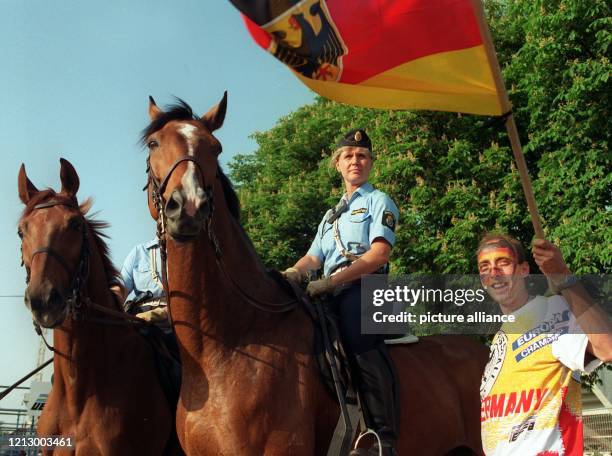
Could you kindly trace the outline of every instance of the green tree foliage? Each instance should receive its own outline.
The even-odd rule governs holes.
[[[533,231],[503,124],[488,126],[488,119],[481,116],[434,112],[387,111],[357,108],[320,99],[279,120],[272,130],[253,134],[260,148],[252,155],[238,155],[230,164],[231,176],[240,191],[245,228],[268,266],[281,269],[290,265],[307,251],[323,212],[335,204],[342,193],[340,177],[327,165],[336,139],[349,128],[363,127],[370,133],[377,158],[370,181],[396,201],[402,213],[392,260],[393,271],[400,273],[420,272],[457,273],[475,272],[474,253],[480,234],[493,228],[508,231],[527,244],[532,240]],[[514,110],[547,237],[559,242],[570,267],[577,272],[609,271],[612,261],[610,217],[612,208],[609,142],[610,128],[609,52],[612,28],[608,1],[600,0],[497,0],[486,2],[489,21]]]

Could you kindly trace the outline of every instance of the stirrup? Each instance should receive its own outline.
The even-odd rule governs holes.
[[[358,449],[358,445],[361,439],[365,436],[369,434],[373,434],[376,438],[377,442],[378,442],[379,456],[382,456],[382,443],[380,438],[376,432],[372,429],[368,428],[360,434],[356,440],[354,447],[353,446],[353,451]]]

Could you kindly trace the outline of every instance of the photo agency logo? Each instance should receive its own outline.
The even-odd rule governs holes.
[[[576,321],[563,297],[550,289],[546,277],[542,275],[530,275],[524,278],[497,278],[504,281],[505,285],[502,293],[499,288],[493,288],[479,275],[432,275],[421,274],[404,276],[367,275],[362,278],[361,319],[361,331],[365,334],[379,334],[396,335],[408,333],[418,335],[451,334],[492,335],[502,328],[509,334],[522,334],[525,341],[542,334],[564,334],[578,331]],[[591,302],[603,308],[608,316],[612,315],[610,295],[611,285],[607,275],[589,275],[578,278],[589,292]]]

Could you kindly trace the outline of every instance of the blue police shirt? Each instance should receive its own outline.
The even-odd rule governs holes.
[[[356,255],[361,255],[371,248],[371,243],[377,238],[384,238],[392,247],[395,242],[395,229],[399,216],[398,208],[388,195],[383,192],[374,189],[371,184],[365,183],[353,192],[348,203],[348,208],[338,217],[338,229],[342,243],[347,251]],[[333,210],[328,210],[318,227],[316,235],[307,254],[317,257],[324,264],[324,275],[328,276],[339,265],[346,262],[347,258],[341,254],[337,247],[334,235],[333,223],[327,221]],[[346,194],[342,197],[346,200]]]
[[[163,287],[161,283],[161,262],[160,251],[157,238],[135,246],[129,253],[124,262],[121,272],[122,279],[130,298],[131,299],[139,294],[150,291],[153,298],[161,298],[163,295]],[[153,263],[151,255],[155,255],[156,274],[153,273]]]

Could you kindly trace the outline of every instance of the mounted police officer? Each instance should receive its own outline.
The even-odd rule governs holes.
[[[157,239],[153,239],[137,245],[130,251],[123,264],[121,274],[127,296],[133,298],[125,302],[124,308],[127,312],[132,313],[146,320],[158,323],[163,327],[167,321],[167,306],[162,283],[160,270],[161,262],[159,246]]]
[[[180,391],[181,379],[181,369],[178,343],[170,322],[167,303],[162,282],[161,270],[162,266],[159,244],[157,238],[138,244],[132,249],[126,258],[121,269],[121,276],[124,286],[124,292],[121,298],[125,302],[124,310],[154,324],[157,328],[153,327],[141,328],[141,332],[154,348],[159,379],[166,395],[171,404],[176,407]],[[165,345],[166,351],[159,345]],[[118,288],[114,291],[119,295]]]
[[[309,283],[307,293],[312,297],[333,295],[332,306],[339,316],[340,329],[343,343],[348,352],[353,371],[356,375],[364,404],[367,425],[377,433],[382,443],[382,455],[396,455],[395,445],[397,438],[399,414],[397,408],[398,401],[394,368],[381,335],[361,334],[360,278],[363,274],[386,273],[391,250],[395,242],[395,229],[399,215],[397,205],[384,193],[374,189],[368,181],[374,158],[370,139],[363,129],[350,130],[341,138],[330,162],[343,177],[346,192],[336,206],[327,212],[318,226],[317,233],[308,252],[295,265],[283,272],[286,278],[298,283],[305,279],[309,273],[323,267],[324,278]],[[352,451],[351,455],[379,454],[377,444],[369,453],[362,449]]]
[[[157,238],[138,244],[132,249],[126,258],[121,269],[121,276],[125,289],[125,293],[122,297],[125,302],[124,307],[125,311],[153,323],[162,330],[166,344],[173,353],[178,353],[178,348],[168,316],[168,309],[162,283],[160,250]]]

